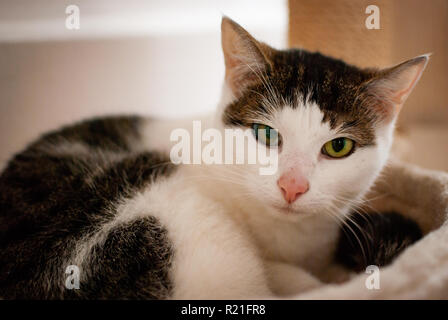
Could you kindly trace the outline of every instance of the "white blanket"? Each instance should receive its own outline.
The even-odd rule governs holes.
[[[379,289],[367,289],[366,280],[371,274],[363,273],[342,284],[336,285],[327,285],[294,297],[298,299],[448,299],[448,173],[428,170],[396,161],[392,161],[378,180],[374,189],[368,197],[374,199],[368,205],[379,212],[393,210],[413,219],[419,224],[425,235],[422,239],[407,249],[388,266],[379,269]]]

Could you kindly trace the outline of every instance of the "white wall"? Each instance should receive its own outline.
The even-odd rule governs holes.
[[[0,4],[0,164],[40,133],[88,116],[112,113],[139,113],[160,116],[183,116],[213,110],[218,99],[224,71],[220,43],[220,17],[226,14],[244,26],[258,38],[278,47],[285,47],[287,30],[287,1],[208,1],[204,0],[174,1],[52,0],[25,1],[21,0],[2,0]],[[69,4],[78,4],[81,14],[81,28],[76,31],[65,29],[65,7]]]

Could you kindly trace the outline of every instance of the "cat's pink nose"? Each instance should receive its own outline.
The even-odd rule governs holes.
[[[309,188],[309,184],[307,178],[300,173],[292,171],[293,172],[288,172],[284,174],[278,179],[277,183],[282,193],[285,200],[290,204],[294,202],[301,195],[307,192]]]

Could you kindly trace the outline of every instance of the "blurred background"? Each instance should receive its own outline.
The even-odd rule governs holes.
[[[434,53],[428,67],[402,112],[395,152],[403,159],[430,168],[448,170],[448,0],[398,0],[390,1],[340,0],[336,1],[324,0],[169,0],[0,0],[0,169],[14,152],[19,151],[40,133],[74,121],[97,115],[124,113],[135,113],[163,117],[179,117],[213,111],[218,101],[224,73],[223,59],[220,46],[220,20],[222,15],[227,15],[242,25],[257,38],[279,48],[291,46],[320,51],[364,67],[388,66],[427,52]],[[380,10],[380,30],[368,30],[365,25],[367,5],[376,5]],[[80,28],[73,30],[66,29],[66,7],[75,4],[80,10]]]

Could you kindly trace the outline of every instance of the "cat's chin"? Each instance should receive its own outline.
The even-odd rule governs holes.
[[[273,205],[273,206],[276,210],[278,213],[278,215],[285,217],[291,217],[306,216],[311,215],[314,213],[312,212],[299,209],[295,209],[290,206],[286,205],[283,206],[279,205]]]

